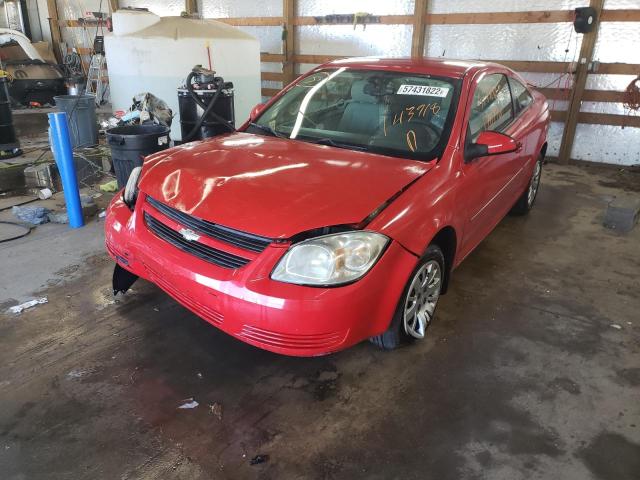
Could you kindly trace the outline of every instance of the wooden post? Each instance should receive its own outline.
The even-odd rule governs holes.
[[[567,114],[563,132],[559,155],[559,161],[563,164],[568,164],[570,159],[580,112],[582,99],[585,89],[590,67],[593,60],[593,54],[596,42],[602,15],[604,0],[590,0],[590,6],[596,9],[597,21],[595,28],[590,32],[583,35],[581,46],[580,55],[578,61]]]
[[[197,5],[197,1],[195,0],[185,0],[185,12],[189,15],[197,14],[198,12]]]
[[[294,22],[296,14],[296,0],[283,0],[283,47],[284,52],[283,73],[283,87],[290,83],[296,78],[294,61],[295,57],[295,29]]]
[[[112,13],[116,12],[119,8],[119,0],[109,0],[109,2],[111,13]]]
[[[52,41],[52,48],[55,56],[58,63],[62,63],[63,57],[60,46],[62,39],[58,15],[57,4],[56,0],[47,0],[48,18]]]
[[[428,4],[428,0],[415,0],[414,14],[413,19],[413,26],[411,50],[411,58],[422,58],[424,55],[424,51],[426,36],[426,26],[425,19],[427,12]]]

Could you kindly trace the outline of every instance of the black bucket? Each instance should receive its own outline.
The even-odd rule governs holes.
[[[116,175],[118,185],[121,189],[125,186],[132,170],[136,167],[142,165],[144,157],[151,154],[168,148],[170,139],[169,137],[170,127],[158,125],[136,125],[132,126],[116,127],[106,131],[107,142],[111,148],[112,160]]]

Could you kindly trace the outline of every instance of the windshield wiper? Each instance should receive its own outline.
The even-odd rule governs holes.
[[[361,151],[368,151],[368,147],[361,145],[352,144],[337,142],[330,138],[319,138],[317,139],[311,139],[307,140],[311,143],[314,143],[324,145],[340,148],[356,150]]]
[[[250,122],[249,125],[254,127],[271,135],[280,138],[288,138],[283,134],[266,125],[264,125],[258,124],[254,122]]]

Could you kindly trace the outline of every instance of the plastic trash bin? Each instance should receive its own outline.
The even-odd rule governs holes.
[[[136,167],[142,165],[144,157],[151,154],[168,148],[170,141],[169,135],[170,127],[160,125],[151,124],[147,125],[140,125],[117,127],[107,130],[106,134],[108,143],[110,147],[118,185],[121,189],[125,186],[131,172]]]
[[[98,127],[96,113],[95,95],[62,95],[54,97],[57,109],[67,114],[67,121],[71,138],[72,149],[82,147],[90,147],[98,144]]]

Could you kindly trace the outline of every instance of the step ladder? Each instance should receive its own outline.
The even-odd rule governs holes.
[[[99,106],[104,99],[105,94],[108,87],[108,74],[106,66],[106,57],[102,54],[94,54],[91,59],[87,75],[87,81],[85,90],[87,94],[94,95],[96,104]]]

